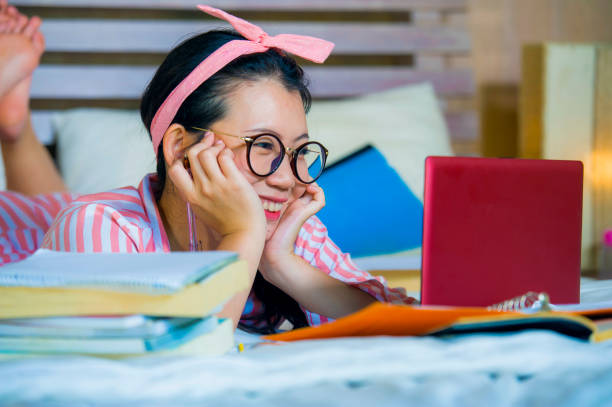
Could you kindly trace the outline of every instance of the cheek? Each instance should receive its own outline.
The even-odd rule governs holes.
[[[253,184],[257,181],[257,177],[252,173],[248,165],[245,155],[243,151],[234,151],[234,161],[237,167],[240,171],[251,184]]]

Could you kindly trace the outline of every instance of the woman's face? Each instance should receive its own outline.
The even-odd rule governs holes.
[[[248,136],[252,137],[262,134],[273,134],[281,140],[284,146],[294,148],[308,141],[306,118],[301,97],[297,91],[288,91],[278,80],[268,78],[242,84],[224,99],[228,110],[223,119],[213,123],[210,127],[213,131],[238,136]],[[272,236],[283,214],[291,203],[305,193],[305,186],[296,179],[291,169],[289,155],[285,156],[279,168],[268,177],[259,177],[250,170],[247,160],[247,148],[245,142],[237,138],[217,135],[234,153],[237,166],[256,191],[262,202],[267,220],[266,241]]]

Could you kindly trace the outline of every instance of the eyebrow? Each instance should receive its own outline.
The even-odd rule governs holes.
[[[254,129],[247,130],[248,132],[265,133],[269,133],[274,135],[280,138],[280,134],[270,129],[266,128],[258,128]],[[307,133],[303,133],[303,134],[297,137],[293,140],[295,142],[300,140],[301,139],[309,139],[309,134]]]

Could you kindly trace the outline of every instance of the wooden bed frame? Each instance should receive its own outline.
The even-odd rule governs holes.
[[[467,28],[467,0],[208,0],[208,4],[257,23],[272,35],[284,32],[317,36],[333,41],[336,45],[331,57],[322,67],[304,62],[314,99],[350,97],[407,84],[428,81],[432,83],[441,102],[456,155],[478,155],[478,129],[474,98],[475,89],[471,65],[470,40]],[[34,75],[32,90],[33,122],[41,140],[48,144],[54,143],[49,118],[54,111],[78,107],[102,107],[135,109],[146,84],[169,49],[191,34],[227,25],[195,9],[198,0],[89,0],[15,0],[11,2],[27,15],[39,15],[44,21],[42,29],[46,37],[47,44],[41,65]]]

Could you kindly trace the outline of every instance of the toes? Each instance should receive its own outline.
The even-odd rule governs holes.
[[[13,33],[16,26],[16,20],[14,19],[9,19],[6,23],[6,29],[5,33],[10,34],[8,33]]]
[[[23,30],[26,26],[28,22],[28,18],[26,16],[19,14],[17,18],[16,19],[16,23],[14,29],[14,33],[18,33],[16,34],[22,33]]]
[[[38,30],[42,22],[40,18],[36,16],[30,18],[23,30],[23,34],[30,38],[32,40],[34,40],[34,35]]]
[[[45,42],[43,34],[39,31],[35,31],[33,35],[32,40],[33,43],[40,53],[42,53],[45,47]]]

